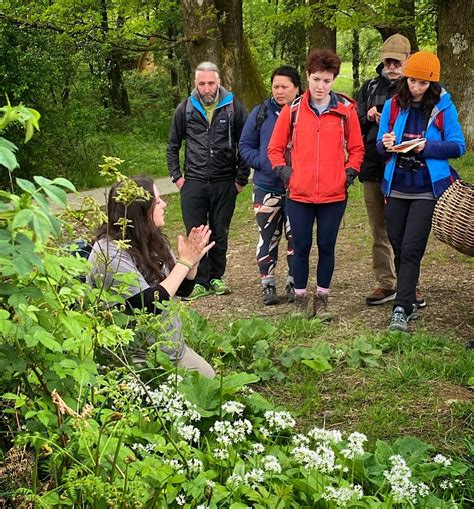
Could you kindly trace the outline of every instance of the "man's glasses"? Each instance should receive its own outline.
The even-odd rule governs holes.
[[[395,67],[401,67],[402,63],[400,60],[398,60],[389,58],[383,60],[383,63],[385,67],[389,67],[393,65]]]

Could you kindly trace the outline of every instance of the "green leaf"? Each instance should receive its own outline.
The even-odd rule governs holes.
[[[48,216],[42,211],[37,209],[33,216],[33,228],[35,233],[41,242],[45,243],[48,241],[52,228],[52,226]]]
[[[15,155],[14,152],[7,148],[3,146],[0,146],[0,165],[4,166],[11,171],[18,167],[19,165]]]
[[[32,336],[36,339],[48,349],[54,352],[62,352],[62,348],[53,335],[44,329],[41,328],[37,328]]]
[[[73,192],[76,192],[76,189],[73,183],[66,179],[61,177],[56,177],[52,182],[57,185],[61,186]]]
[[[313,359],[303,359],[301,362],[313,370],[319,373],[321,373],[326,372],[332,370],[332,367],[326,359],[322,357],[317,357]]]
[[[30,209],[23,209],[18,212],[15,216],[12,225],[13,228],[16,229],[23,227],[30,223],[33,217],[33,211]]]
[[[34,184],[30,181],[24,179],[18,178],[16,178],[16,182],[19,187],[29,193],[32,194],[36,193],[36,188]]]
[[[59,205],[66,207],[67,205],[67,195],[64,190],[56,186],[50,185],[44,185],[43,189],[47,196],[54,202]]]

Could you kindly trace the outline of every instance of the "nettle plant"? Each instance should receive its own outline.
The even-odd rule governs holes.
[[[455,508],[467,503],[468,486],[463,486],[467,465],[435,453],[430,446],[412,437],[398,440],[392,445],[378,440],[372,451],[366,450],[366,436],[356,432],[345,435],[339,431],[314,428],[304,433],[297,432],[295,420],[288,412],[278,409],[249,386],[260,382],[256,374],[226,370],[227,358],[263,360],[265,350],[275,334],[273,329],[260,323],[257,336],[252,331],[257,322],[235,322],[225,334],[229,344],[214,343],[219,376],[211,381],[191,372],[178,372],[155,343],[141,368],[129,364],[127,353],[136,343],[139,330],[149,329],[163,341],[167,341],[168,327],[162,318],[140,312],[133,317],[125,315],[118,299],[101,288],[91,289],[82,279],[89,269],[88,263],[66,246],[61,233],[71,228],[50,209],[50,202],[66,207],[66,191],[75,189],[68,180],[35,177],[32,182],[16,179],[17,191],[0,191],[0,402],[2,413],[0,443],[0,500],[20,508],[219,508],[330,508],[341,507],[392,508],[398,507]],[[292,357],[314,369],[328,361],[327,347],[311,351],[292,352]],[[256,350],[251,355],[228,337],[255,343]],[[185,314],[178,303],[167,307],[170,322],[176,313]],[[107,158],[103,170],[113,173],[119,161]],[[377,356],[362,344],[357,351]],[[198,324],[195,314],[187,323]],[[100,211],[92,206],[96,220]]]

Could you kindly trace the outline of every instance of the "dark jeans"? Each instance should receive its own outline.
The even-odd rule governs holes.
[[[312,245],[313,233],[313,226],[316,221],[317,233],[316,237],[318,250],[317,279],[317,285],[325,288],[329,288],[335,266],[335,246],[340,224],[346,208],[347,201],[323,204],[314,204],[298,202],[288,199],[287,204],[288,214],[292,228],[294,244],[293,269],[295,289],[306,289],[309,273],[309,257]]]
[[[221,279],[224,274],[226,266],[226,256],[228,245],[228,235],[230,224],[235,208],[236,197],[238,193],[233,180],[228,180],[216,182],[206,182],[186,179],[180,192],[181,206],[183,219],[188,235],[192,227],[209,224],[212,233],[210,240],[215,242],[214,246],[200,262],[196,278],[196,282],[208,288],[212,279]]]
[[[424,254],[430,232],[433,213],[436,202],[435,200],[403,199],[389,197],[384,211],[388,236],[395,255],[395,267],[397,275],[397,293],[394,306],[403,306],[407,314],[411,314],[416,292],[416,288],[419,276],[421,260]]]

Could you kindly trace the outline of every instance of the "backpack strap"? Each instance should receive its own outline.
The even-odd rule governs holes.
[[[295,98],[290,107],[290,136],[289,141],[286,148],[287,153],[290,154],[294,144],[296,132],[296,127],[298,120],[301,106],[301,102],[302,96],[298,96],[300,97]]]
[[[263,124],[268,116],[268,109],[267,105],[264,101],[260,106],[259,110],[256,117],[256,127],[259,132]]]
[[[390,109],[389,122],[388,124],[389,128],[389,132],[393,132],[392,131],[400,110],[398,102],[396,99],[396,95],[392,97],[391,102]]]

